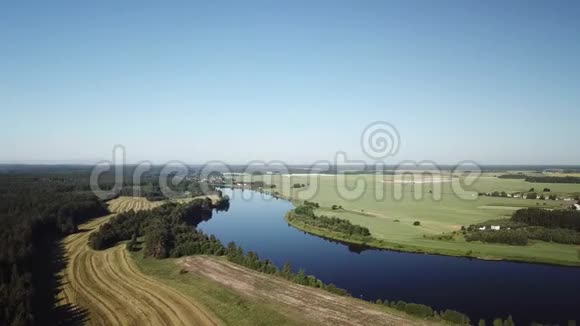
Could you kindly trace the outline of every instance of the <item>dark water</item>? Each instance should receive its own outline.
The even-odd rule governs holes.
[[[291,203],[253,192],[237,190],[224,190],[231,198],[231,206],[228,212],[216,212],[210,220],[200,224],[199,228],[219,238],[225,244],[233,240],[247,251],[256,251],[261,258],[270,258],[280,269],[287,260],[295,269],[302,268],[327,283],[333,283],[356,296],[367,300],[386,299],[426,304],[438,310],[449,308],[467,313],[475,324],[479,318],[491,319],[499,317],[506,318],[510,313],[519,325],[528,325],[533,321],[566,325],[568,320],[573,319],[580,321],[580,268],[562,267],[520,263],[484,261],[472,259],[396,252],[381,250],[360,250],[304,233],[288,225],[284,219],[285,212],[293,208]],[[241,198],[250,194],[254,197],[250,200]]]

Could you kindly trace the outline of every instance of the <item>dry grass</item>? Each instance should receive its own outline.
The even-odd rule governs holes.
[[[222,324],[219,320],[191,298],[141,273],[129,256],[122,244],[104,251],[94,251],[87,246],[88,236],[102,224],[107,222],[113,214],[92,221],[80,226],[80,232],[69,236],[64,240],[68,261],[67,268],[63,272],[63,287],[59,296],[61,304],[69,304],[81,307],[89,311],[88,325],[213,325]],[[121,197],[113,204],[116,210],[120,211],[134,207],[149,207],[139,200],[128,201]]]
[[[212,280],[225,287],[256,300],[274,304],[281,311],[294,315],[299,315],[308,321],[309,326],[313,324],[343,326],[372,325],[432,325],[436,323],[418,319],[389,308],[385,308],[356,299],[333,294],[326,291],[296,284],[282,278],[257,272],[237,265],[220,258],[207,256],[193,256],[179,259],[178,263],[190,272]]]
[[[215,202],[219,198],[213,195],[208,196],[193,197],[161,201],[150,201],[143,197],[139,197],[121,196],[112,200],[108,201],[108,207],[111,212],[116,213],[121,213],[126,212],[132,210],[136,211],[153,209],[162,205],[168,202],[173,202],[184,203],[189,202],[197,198],[201,198],[208,197]]]

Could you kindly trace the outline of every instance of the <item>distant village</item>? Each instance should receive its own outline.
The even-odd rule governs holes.
[[[545,200],[562,201],[564,205],[568,204],[569,208],[573,209],[580,210],[580,196],[573,197],[569,196],[564,197],[553,194],[546,194],[546,192],[550,192],[550,189],[546,188],[543,191],[543,193],[537,194],[532,187],[529,192],[521,192],[507,193],[504,191],[500,192],[498,191],[482,193],[478,193],[479,196],[495,197],[506,198],[527,199],[536,200]]]

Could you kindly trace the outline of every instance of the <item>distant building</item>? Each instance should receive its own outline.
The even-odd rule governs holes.
[[[575,210],[580,210],[580,204],[574,204],[574,207],[577,209]]]
[[[479,230],[485,230],[486,228],[486,226],[481,226],[483,227],[479,227]]]
[[[491,230],[500,230],[500,226],[492,225],[491,228]]]

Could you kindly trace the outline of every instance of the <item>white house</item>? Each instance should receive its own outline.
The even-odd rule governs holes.
[[[486,226],[481,226],[483,227],[479,227],[479,230],[485,230],[486,228]]]
[[[491,228],[491,230],[500,230],[500,226],[492,225]]]
[[[576,209],[576,210],[580,210],[580,204],[574,204],[574,205]]]

